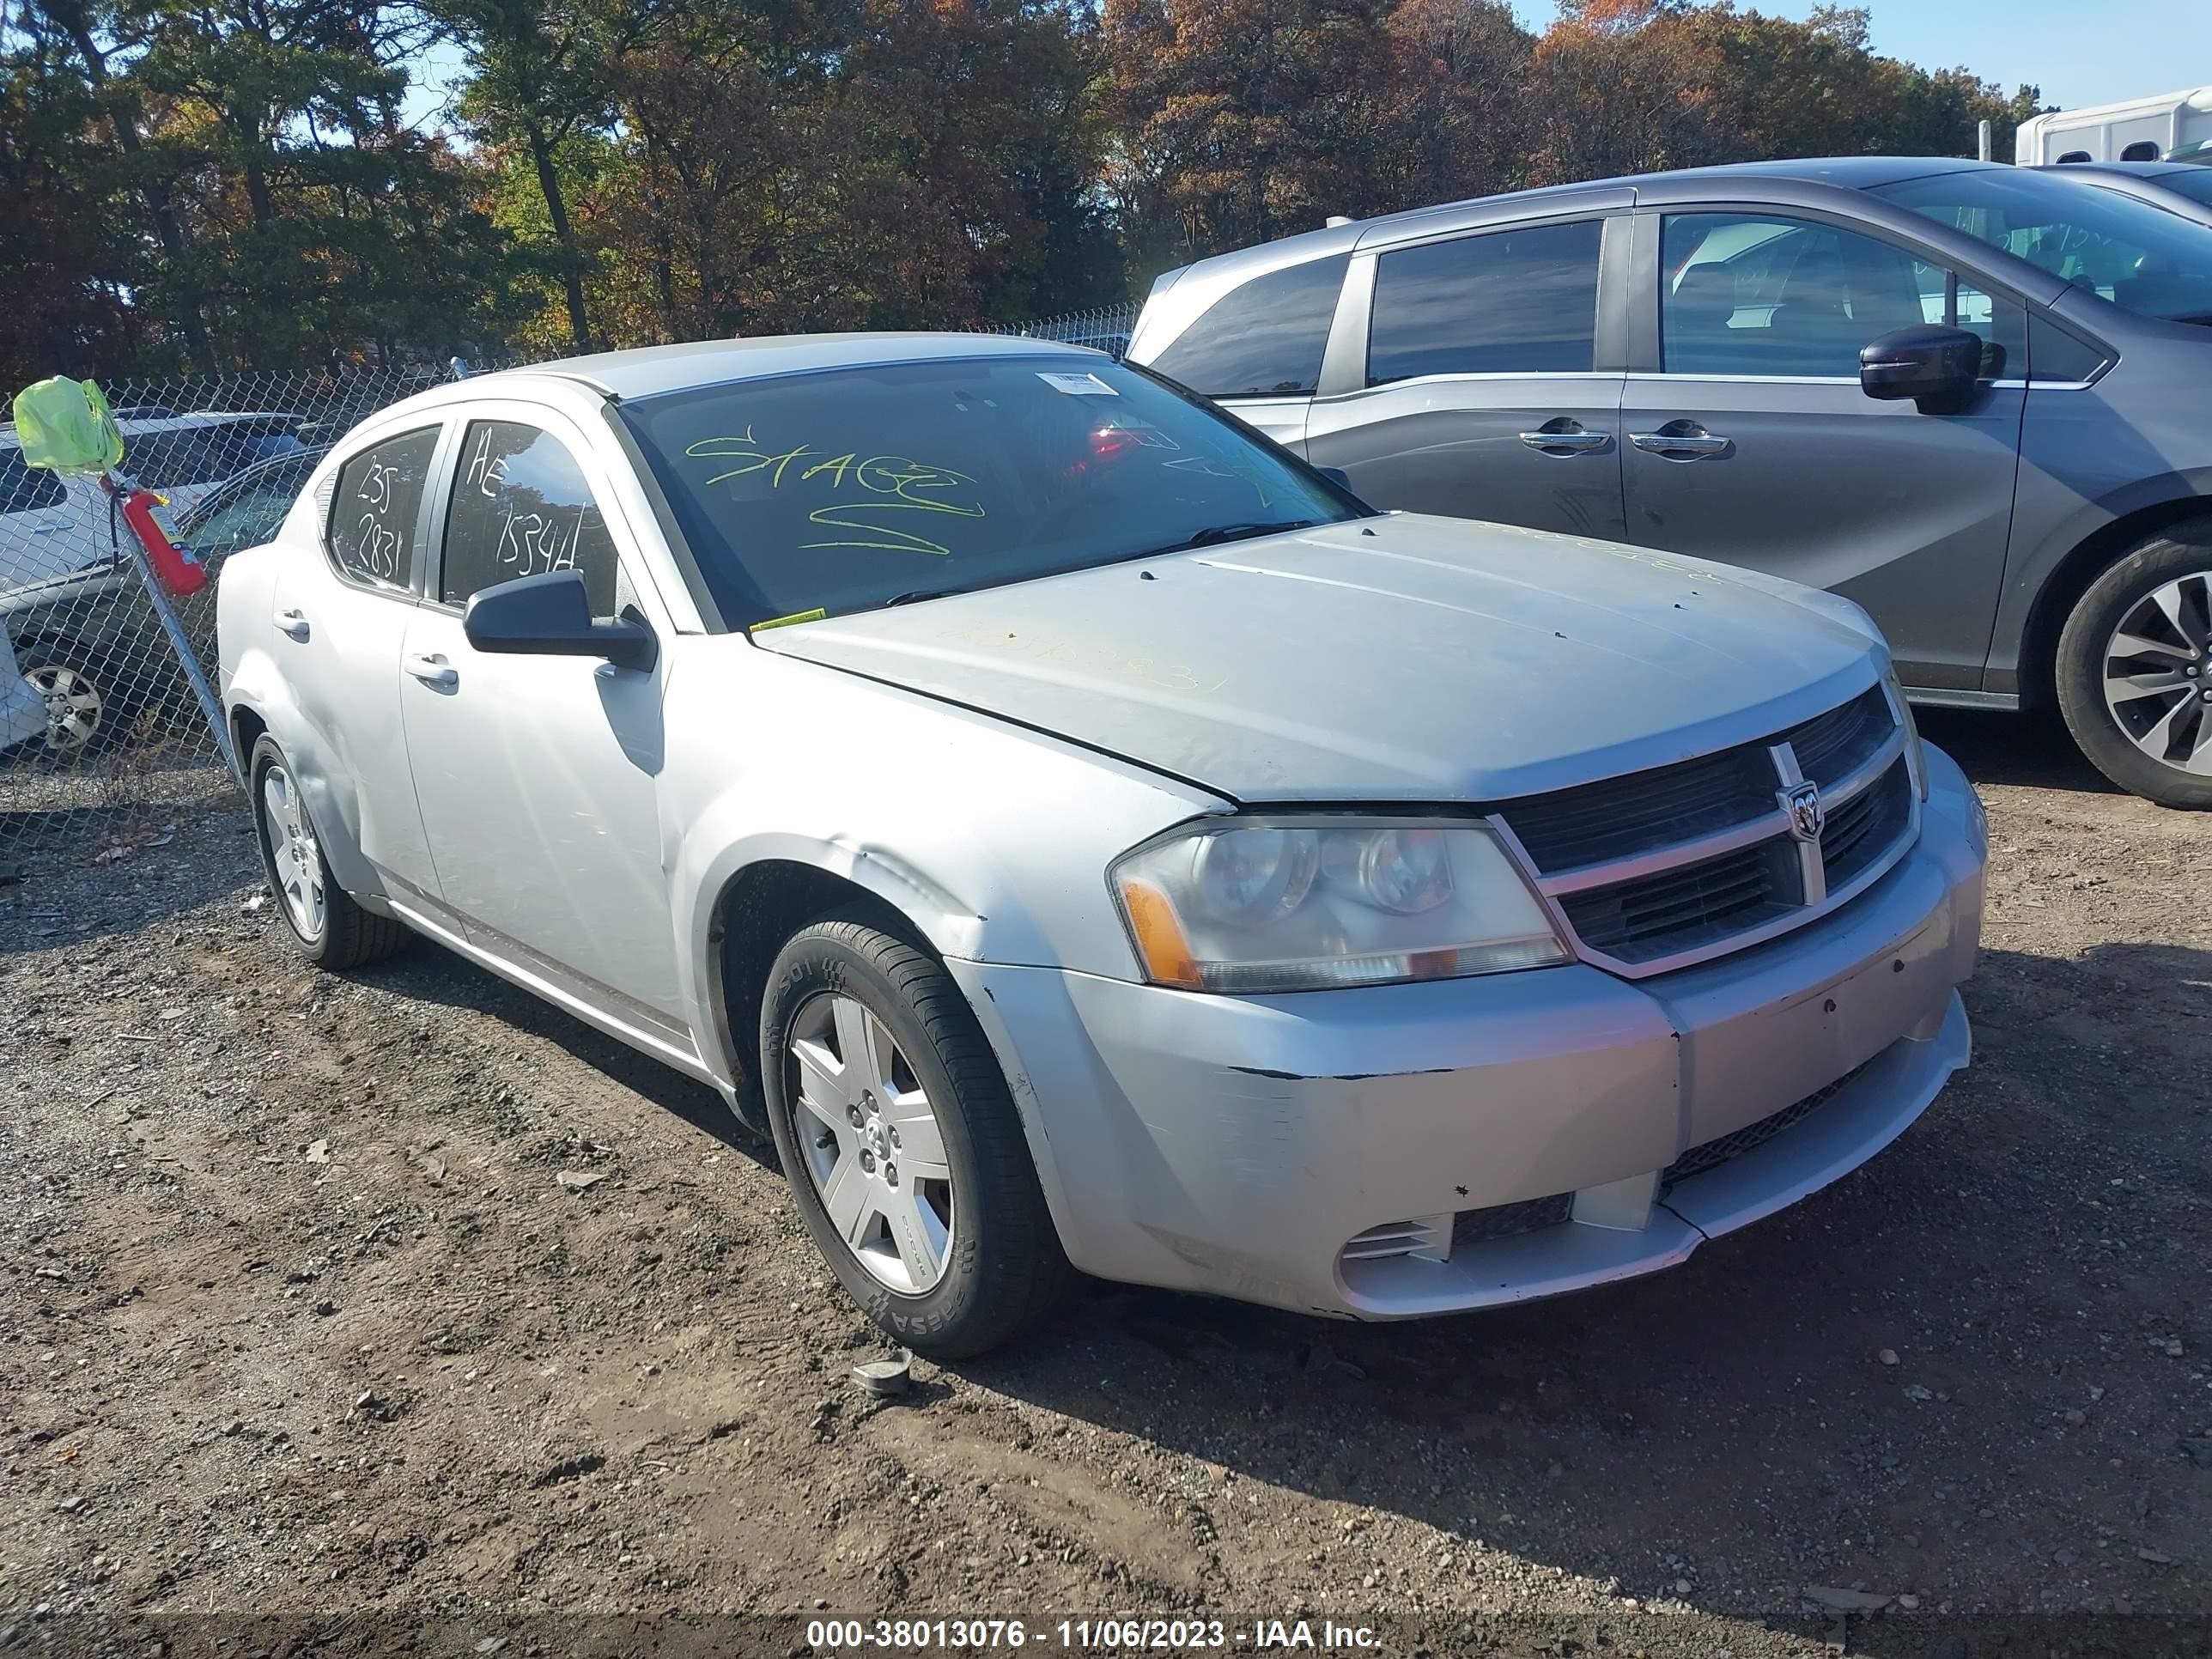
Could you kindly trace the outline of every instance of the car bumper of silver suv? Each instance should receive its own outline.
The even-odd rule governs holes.
[[[1079,1267],[1109,1279],[1209,1291],[1307,1311],[1367,1318],[1416,1317],[1561,1293],[1677,1264],[1705,1241],[1781,1209],[1857,1167],[1907,1128],[1971,1054],[1967,1021],[1956,987],[1972,974],[1978,944],[1986,835],[1978,800],[1954,763],[1929,750],[1930,792],[1917,844],[1881,880],[1844,908],[1790,934],[1701,965],[1631,982],[1587,965],[1447,981],[1255,998],[1206,996],[1041,968],[952,963],[1012,1079],[1066,1249]]]

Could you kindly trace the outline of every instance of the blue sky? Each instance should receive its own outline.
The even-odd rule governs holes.
[[[1875,52],[1933,69],[1963,66],[2009,89],[2021,82],[2040,86],[2045,102],[2074,108],[2212,83],[2212,7],[2199,0],[1861,0],[1870,12],[1870,44]],[[1808,0],[1738,0],[1744,9],[1802,19],[1814,8]],[[1528,27],[1540,27],[1554,15],[1550,0],[1514,0],[1516,12]]]

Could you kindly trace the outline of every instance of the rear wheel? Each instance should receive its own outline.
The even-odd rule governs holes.
[[[2057,679],[2060,705],[2069,729],[2090,762],[2121,787],[2171,807],[2212,809],[2212,520],[2199,520],[2142,543],[2091,584],[2067,622],[2059,643]]]
[[[410,937],[403,923],[365,911],[335,882],[291,764],[273,738],[264,733],[253,747],[249,771],[252,805],[268,881],[297,949],[306,958],[325,969],[343,971],[387,957]]]
[[[806,1224],[845,1289],[879,1327],[908,1347],[943,1359],[974,1355],[1007,1340],[1048,1310],[1072,1276],[1049,1218],[1006,1082],[961,993],[938,962],[857,916],[830,918],[800,930],[777,957],[762,1010],[762,1076],[778,1154]]]

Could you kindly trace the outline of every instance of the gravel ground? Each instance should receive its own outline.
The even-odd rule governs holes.
[[[2212,824],[2107,792],[2045,732],[1995,718],[1927,720],[1980,781],[1994,823],[1986,955],[1969,994],[1978,1062],[1897,1146],[1850,1179],[1665,1274],[1563,1302],[1413,1327],[1341,1326],[1160,1293],[1092,1286],[1019,1351],[946,1370],[924,1364],[906,1402],[865,1401],[845,1374],[880,1346],[813,1255],[771,1166],[705,1091],[429,945],[349,981],[300,966],[264,903],[243,811],[206,806],[0,892],[0,1650],[59,1642],[100,1614],[300,1614],[295,1631],[511,1632],[520,1654],[659,1626],[544,1622],[544,1615],[686,1615],[724,1651],[793,1651],[793,1632],[759,1615],[1195,1616],[1244,1633],[1265,1618],[1377,1623],[1382,1651],[1735,1655],[2085,1650],[2203,1652],[2212,1641]],[[1862,1592],[1846,1626],[1806,1589]]]

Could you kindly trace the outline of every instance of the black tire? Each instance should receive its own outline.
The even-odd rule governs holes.
[[[2055,676],[2059,705],[2069,731],[2084,754],[2100,772],[2124,789],[2172,808],[2212,810],[2212,775],[2192,773],[2144,750],[2105,699],[2104,683],[2107,647],[2124,623],[2160,588],[2180,580],[2190,593],[2181,638],[2164,643],[2195,647],[2195,659],[2185,665],[2179,657],[2144,659],[2146,665],[2171,660],[2190,683],[2201,686],[2212,680],[2206,635],[2212,619],[2195,613],[2195,606],[2212,593],[2212,580],[2198,587],[2185,579],[2212,576],[2212,516],[2192,520],[2145,540],[2099,577],[2082,595],[2065,623],[2058,646]],[[2212,736],[2212,705],[2197,692],[2192,714],[2183,709],[2174,729],[2182,742]],[[2146,725],[2172,704],[2158,699],[2141,699],[2144,711],[2130,717]]]
[[[366,965],[392,954],[412,937],[402,922],[366,910],[338,885],[321,850],[319,832],[313,832],[314,858],[322,886],[325,919],[319,931],[312,933],[300,924],[284,895],[285,878],[279,870],[266,789],[272,769],[281,769],[286,781],[294,777],[290,763],[274,738],[265,733],[258,739],[249,759],[249,800],[271,896],[300,955],[324,969],[343,971]],[[304,821],[307,817],[304,799],[298,808]]]
[[[818,920],[794,934],[776,957],[762,1004],[761,1076],[777,1152],[803,1219],[847,1292],[884,1333],[915,1352],[943,1360],[975,1356],[1008,1340],[1048,1312],[1073,1277],[1048,1211],[1006,1078],[961,991],[937,961],[857,914]],[[921,1295],[894,1291],[870,1271],[832,1224],[800,1147],[793,1031],[808,1004],[828,994],[856,1000],[886,1028],[934,1110],[951,1170],[956,1216],[941,1279]]]
[[[100,753],[130,722],[131,710],[118,686],[113,665],[98,663],[95,653],[72,639],[40,639],[25,642],[17,651],[17,665],[23,678],[50,699],[57,690],[74,689],[97,700],[98,709],[82,736],[67,735],[51,719],[47,737],[32,739],[33,749],[49,765],[67,766]]]

